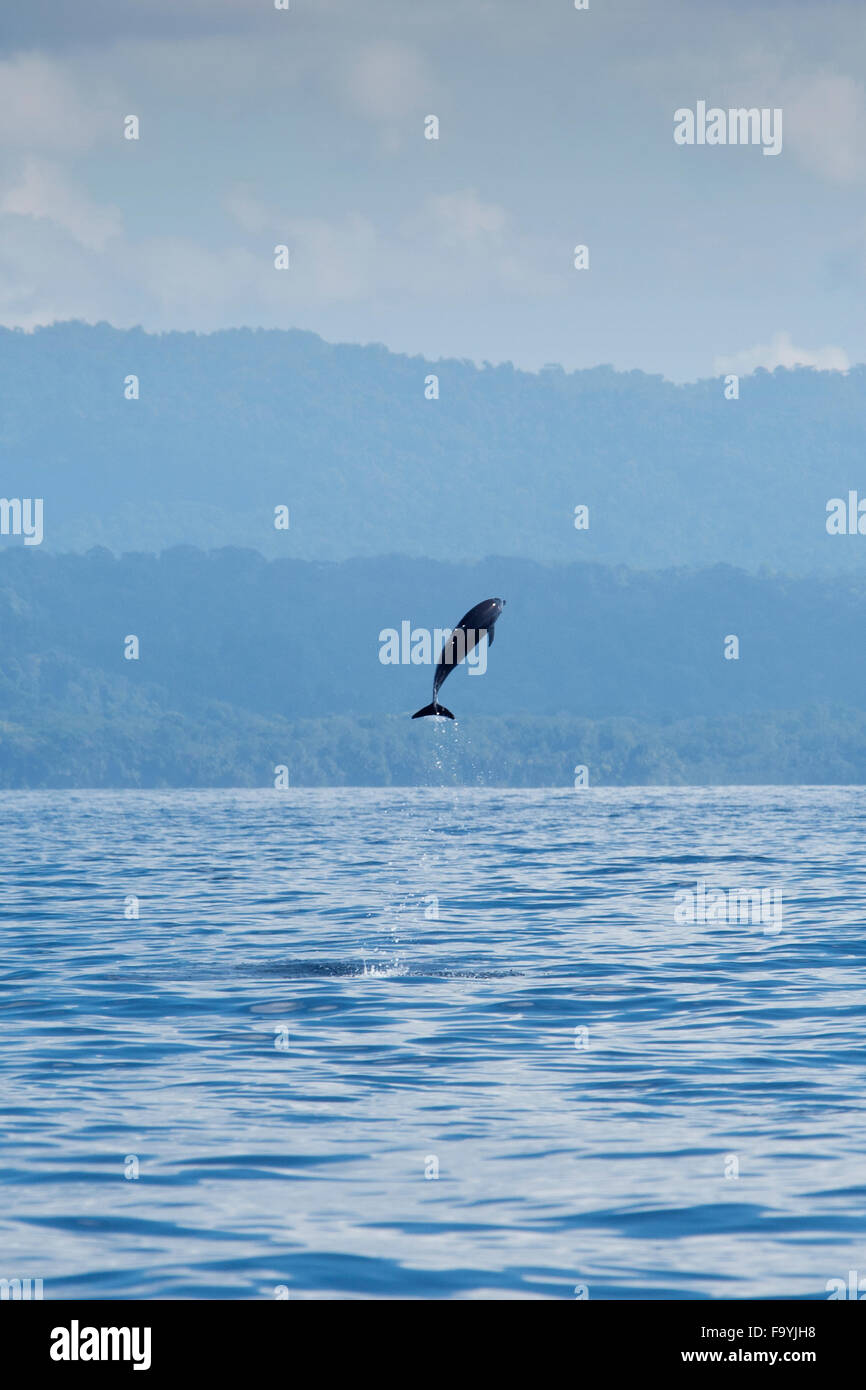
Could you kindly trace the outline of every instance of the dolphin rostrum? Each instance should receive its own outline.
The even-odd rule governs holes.
[[[413,719],[429,716],[442,716],[453,720],[455,717],[451,711],[437,702],[438,691],[455,665],[465,658],[486,632],[489,647],[493,645],[495,624],[505,605],[505,599],[491,598],[476,605],[467,613],[445,641],[434,677],[432,703],[413,714]]]

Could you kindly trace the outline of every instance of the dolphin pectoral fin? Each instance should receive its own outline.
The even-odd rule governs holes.
[[[448,718],[454,721],[455,717],[450,710],[434,701],[434,702],[416,712],[412,717],[414,719],[430,716],[439,716]]]
[[[490,627],[486,629],[487,633],[488,641],[488,648],[492,647],[494,639],[495,634],[495,630],[494,626],[490,626]]]

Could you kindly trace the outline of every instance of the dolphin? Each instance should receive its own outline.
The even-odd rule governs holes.
[[[488,646],[492,646],[494,638],[494,626],[505,605],[505,599],[491,598],[476,605],[464,616],[445,642],[434,676],[432,703],[413,714],[413,719],[429,716],[442,716],[453,720],[455,717],[451,711],[437,702],[438,691],[456,663],[462,660],[477,645],[483,634],[487,634]]]

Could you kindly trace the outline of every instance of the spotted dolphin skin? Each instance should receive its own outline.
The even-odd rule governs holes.
[[[462,619],[445,642],[434,676],[432,703],[413,714],[413,719],[429,716],[441,716],[454,720],[453,713],[437,701],[438,691],[447,677],[457,664],[473,650],[483,635],[487,633],[488,647],[493,645],[495,624],[505,605],[505,599],[493,598],[483,601],[472,608]]]

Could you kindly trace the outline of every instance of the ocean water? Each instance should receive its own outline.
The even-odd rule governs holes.
[[[827,1298],[826,1281],[866,1271],[866,978],[866,793],[861,789],[732,788],[551,791],[338,790],[2,794],[2,947],[0,983],[0,1278],[42,1278],[44,1298]],[[698,886],[763,893],[748,919],[728,896],[710,919],[698,910]]]

